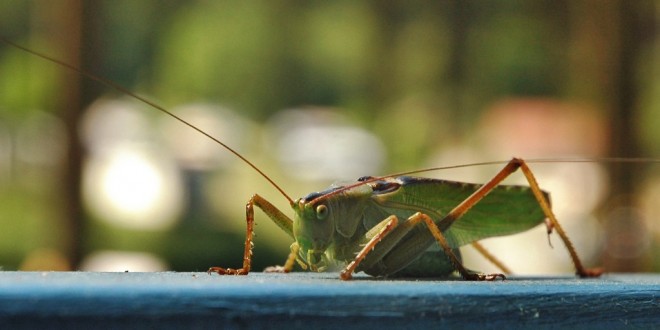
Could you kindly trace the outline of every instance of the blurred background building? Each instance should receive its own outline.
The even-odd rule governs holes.
[[[660,157],[660,40],[658,36],[660,2],[652,0],[502,1],[174,1],[134,0],[94,1],[64,0],[44,1],[4,0],[0,5],[0,35],[115,82],[162,105],[244,154],[294,197],[321,190],[333,182],[426,167],[508,159],[513,156],[529,158],[592,157]],[[245,227],[244,205],[251,195],[258,192],[287,213],[287,201],[250,168],[204,136],[140,102],[20,50],[0,44],[0,268],[32,270],[205,271],[209,266],[240,266]],[[532,165],[542,187],[551,192],[554,209],[589,265],[602,265],[612,272],[660,271],[660,164],[557,163]],[[486,245],[516,271],[528,275],[572,272],[565,250],[554,237],[554,250],[549,247],[542,227],[519,236],[486,240]],[[254,269],[283,262],[291,239],[258,212]],[[479,183],[486,180],[500,168],[494,166],[432,172],[424,175]],[[492,269],[466,247],[465,254],[469,267],[484,270]],[[507,182],[525,184],[523,177],[516,176]]]

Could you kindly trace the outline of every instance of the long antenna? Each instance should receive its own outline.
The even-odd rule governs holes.
[[[255,165],[231,147],[209,134],[159,105],[143,97],[138,95],[124,87],[109,80],[97,76],[79,68],[57,59],[30,49],[15,43],[1,36],[0,40],[5,43],[48,61],[52,62],[69,69],[97,82],[133,97],[146,104],[166,114],[202,134],[220,145],[240,159],[245,163],[251,167],[257,172],[279,191],[288,201],[292,205],[294,204],[293,200],[286,194],[282,188],[278,185],[267,175],[263,172]]]
[[[566,157],[562,158],[540,158],[524,159],[525,162],[529,164],[537,163],[591,163],[595,162],[606,163],[660,163],[660,159],[654,158],[645,158],[641,157],[637,158],[611,157]],[[507,163],[511,160],[503,160],[497,161],[480,162],[456,165],[451,166],[433,167],[409,171],[397,173],[392,175],[383,176],[383,178],[388,177],[415,174],[441,170],[490,165],[502,165]]]
[[[504,160],[480,162],[436,167],[432,167],[402,172],[381,176],[374,176],[369,179],[346,185],[338,189],[332,191],[324,195],[320,198],[313,200],[312,204],[365,184],[367,183],[394,177],[428,172],[444,170],[479,166],[496,165],[503,165],[508,163],[512,160],[508,160]],[[595,162],[606,163],[660,163],[660,159],[654,158],[645,158],[641,157],[637,158],[611,157],[567,157],[563,158],[539,158],[525,159],[524,161],[529,164],[548,163],[591,163]]]

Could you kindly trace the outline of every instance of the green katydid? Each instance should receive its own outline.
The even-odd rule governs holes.
[[[362,271],[373,276],[442,276],[458,271],[463,278],[470,280],[492,280],[506,277],[502,274],[481,274],[470,271],[462,265],[457,248],[471,243],[490,260],[500,264],[476,242],[482,239],[521,232],[545,222],[549,234],[555,229],[568,250],[579,276],[585,277],[600,276],[602,269],[588,269],[584,267],[566,234],[551,210],[548,194],[541,190],[526,162],[515,157],[508,162],[491,162],[462,166],[507,163],[490,181],[482,185],[406,176],[412,174],[441,169],[433,168],[379,177],[362,177],[354,183],[310,194],[294,201],[269,177],[250,161],[229,146],[162,107],[110,81],[98,77],[66,63],[26,48],[2,38],[3,42],[70,69],[131,96],[167,114],[216,142],[254,169],[287,199],[294,212],[293,220],[256,193],[246,204],[247,227],[242,269],[211,267],[209,273],[244,275],[250,273],[253,242],[254,207],[259,208],[281,228],[294,239],[289,255],[283,267],[274,267],[267,270],[286,272],[291,271],[295,263],[315,271],[323,271],[331,260],[346,264],[340,276],[346,281],[355,272]],[[505,186],[499,184],[519,168],[525,176],[530,186]],[[610,161],[636,161],[627,159],[610,159]],[[553,160],[534,160],[540,163]]]
[[[259,195],[254,195],[246,205],[247,228],[243,267],[239,269],[213,267],[208,270],[219,274],[243,275],[249,273],[252,253],[252,237],[255,204],[296,241],[291,245],[291,252],[284,266],[268,269],[272,271],[290,272],[295,262],[316,271],[324,270],[329,259],[347,263],[341,274],[341,279],[349,280],[353,272],[362,271],[375,276],[444,276],[456,270],[466,280],[492,280],[506,277],[502,274],[480,274],[469,271],[462,264],[455,249],[463,245],[473,243],[479,252],[486,253],[476,241],[486,238],[523,232],[546,221],[549,235],[555,229],[567,247],[579,277],[599,276],[603,269],[587,269],[582,264],[565,232],[550,209],[548,194],[540,189],[532,172],[523,159],[513,158],[486,184],[480,185],[432,179],[402,176],[434,169],[428,169],[381,177],[362,177],[355,183],[310,194],[295,201],[287,197],[294,212],[293,221]],[[498,184],[519,168],[529,181],[529,186],[507,186]],[[432,249],[436,241],[441,250]],[[498,262],[486,254],[491,261]]]

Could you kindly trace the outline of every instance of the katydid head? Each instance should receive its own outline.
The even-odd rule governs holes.
[[[369,198],[372,190],[368,185],[334,187],[325,191],[312,193],[295,201],[293,207],[295,215],[293,222],[293,233],[299,248],[299,258],[313,270],[321,271],[326,267],[327,260],[326,253],[337,239],[341,237],[348,238],[353,236],[361,222],[361,212],[357,212]]]
[[[299,257],[314,270],[322,270],[325,266],[326,261],[325,252],[332,241],[334,233],[334,218],[329,216],[331,211],[325,204],[316,205],[306,202],[305,197],[294,201],[294,207],[295,215],[293,223],[293,233],[297,243],[300,248],[299,253]]]

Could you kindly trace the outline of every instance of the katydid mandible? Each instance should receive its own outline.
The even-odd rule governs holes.
[[[345,264],[340,274],[341,279],[349,280],[353,273],[363,271],[372,276],[407,276],[412,277],[445,276],[457,271],[465,280],[491,280],[505,278],[504,274],[483,274],[467,270],[462,263],[457,249],[469,243],[502,269],[501,263],[487,253],[477,242],[482,239],[519,233],[545,223],[549,234],[555,230],[567,248],[578,275],[582,277],[595,277],[603,273],[602,269],[589,269],[584,267],[569,239],[550,208],[549,195],[541,190],[532,172],[524,160],[515,157],[507,162],[493,162],[463,165],[506,164],[490,181],[482,185],[407,176],[443,168],[432,168],[378,177],[361,177],[354,183],[310,194],[294,201],[269,177],[250,161],[229,146],[162,107],[116,84],[61,61],[0,38],[3,42],[46,60],[67,68],[133,97],[172,117],[216,142],[255,170],[287,199],[295,215],[291,219],[258,194],[252,195],[246,206],[246,219],[247,227],[242,269],[211,267],[207,272],[225,275],[247,275],[251,270],[254,218],[254,207],[259,208],[294,240],[290,253],[283,266],[271,267],[267,271],[290,272],[296,263],[313,271],[323,271],[333,261]],[[503,180],[519,169],[527,179],[528,186],[499,185]],[[636,161],[628,159],[609,159],[608,161]],[[555,162],[552,160],[533,160],[533,162]],[[590,160],[572,160],[580,162]]]

